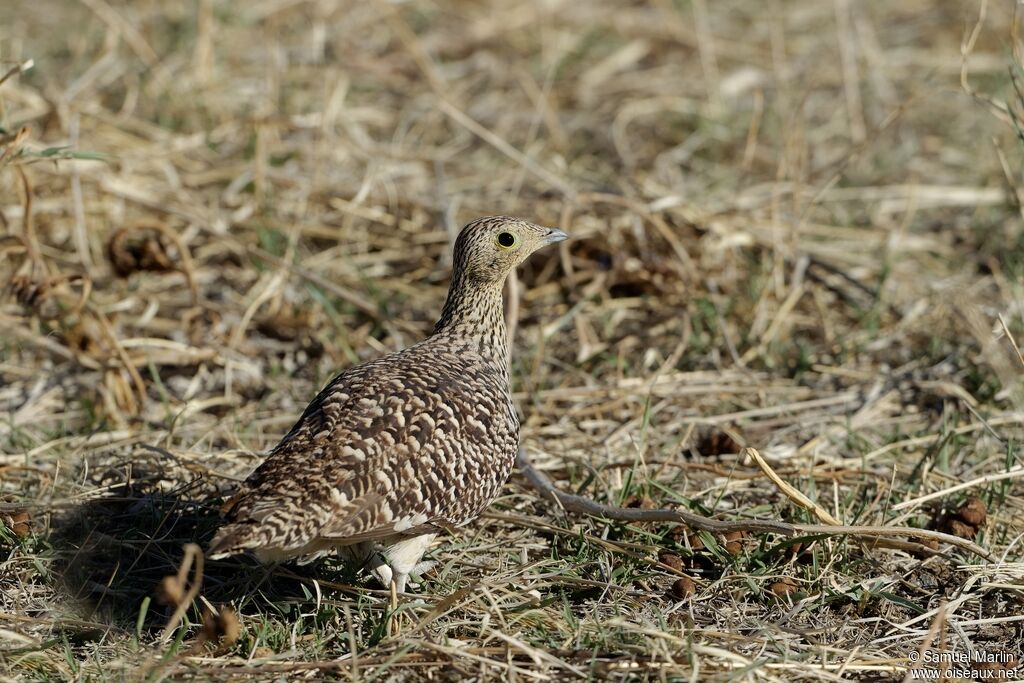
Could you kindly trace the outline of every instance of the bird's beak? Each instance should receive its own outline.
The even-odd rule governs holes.
[[[560,242],[567,239],[568,235],[564,232],[560,230],[556,229],[549,229],[547,233],[544,238],[546,243],[555,243]]]

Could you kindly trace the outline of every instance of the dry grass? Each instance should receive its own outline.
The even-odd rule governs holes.
[[[3,680],[479,679],[901,680],[916,648],[1020,650],[1024,637],[1023,361],[1013,340],[1024,340],[1024,247],[1018,105],[1009,70],[1019,43],[1011,2],[672,2],[388,2],[36,0],[8,10],[0,26],[0,73],[35,62],[0,85],[0,330],[0,535],[0,658]],[[737,451],[755,445],[783,478],[845,524],[945,526],[966,496],[984,500],[989,520],[966,531],[999,560],[990,564],[952,550],[927,560],[849,539],[689,538],[677,528],[565,517],[515,477],[483,520],[433,549],[438,566],[400,611],[401,635],[388,636],[387,596],[341,566],[265,569],[242,560],[206,563],[200,598],[161,642],[175,606],[156,603],[156,587],[181,564],[184,543],[209,540],[223,495],[280,437],[316,390],[339,369],[426,335],[445,294],[450,239],[463,221],[492,212],[515,214],[566,229],[575,239],[533,259],[520,276],[514,381],[530,458],[564,487],[612,504],[675,505],[723,519],[811,520]],[[234,642],[202,645],[231,624],[201,614],[230,602],[241,620]],[[669,589],[684,572],[696,580],[695,596],[680,601]]]

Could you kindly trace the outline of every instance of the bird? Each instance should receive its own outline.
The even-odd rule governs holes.
[[[503,313],[503,285],[507,276],[537,250],[567,238],[566,232],[506,216],[486,216],[466,224],[455,240],[452,275],[442,313],[431,334],[418,343],[342,371],[321,390],[282,439],[222,507],[226,520],[210,541],[207,555],[213,560],[245,552],[266,563],[294,560],[303,564],[336,551],[345,560],[358,562],[385,586],[404,594],[410,574],[419,573],[423,556],[439,533],[456,530],[477,518],[494,499],[510,475],[519,445],[520,424],[510,391],[508,338]]]

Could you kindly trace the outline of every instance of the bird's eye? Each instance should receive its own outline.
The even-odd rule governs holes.
[[[518,242],[518,238],[510,232],[504,231],[497,235],[496,240],[498,246],[505,249],[511,249],[516,246]]]

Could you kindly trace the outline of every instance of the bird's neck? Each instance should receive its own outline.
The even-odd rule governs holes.
[[[464,277],[456,275],[451,284],[441,316],[434,329],[434,335],[444,335],[459,343],[463,343],[477,350],[484,359],[493,363],[508,375],[508,342],[503,310],[502,282],[467,281]]]

